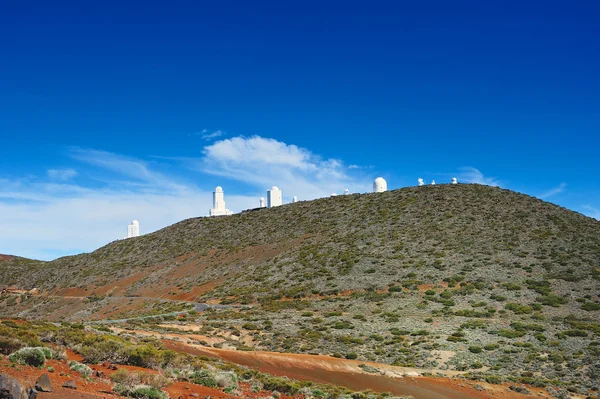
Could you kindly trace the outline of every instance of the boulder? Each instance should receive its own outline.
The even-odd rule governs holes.
[[[35,385],[35,389],[39,392],[53,392],[48,374],[43,374],[36,380]]]
[[[76,384],[74,380],[67,380],[62,386],[62,387],[76,390],[77,388]]]
[[[106,374],[104,372],[99,370],[95,370],[94,375],[95,377],[99,378],[106,379]]]
[[[0,374],[0,399],[37,399],[37,392],[30,387],[23,386],[20,382],[13,378],[7,375]]]

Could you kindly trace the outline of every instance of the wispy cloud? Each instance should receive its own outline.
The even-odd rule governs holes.
[[[587,215],[600,221],[600,209],[595,207],[588,204],[581,206],[584,211],[583,213]]]
[[[186,189],[185,185],[177,183],[176,179],[172,177],[151,169],[148,162],[135,158],[109,152],[91,149],[84,149],[77,147],[71,147],[69,154],[75,160],[92,165],[105,170],[113,172],[118,175],[127,178],[135,180],[137,184],[144,183],[147,188],[182,190]]]
[[[201,136],[201,138],[208,141],[222,136],[225,134],[222,130],[217,130],[213,132],[209,132],[206,128],[201,131],[188,134],[188,136]]]
[[[202,136],[203,139],[208,140],[220,137],[224,135],[224,132],[220,130],[218,130],[211,133],[204,131],[205,134],[203,135]]]
[[[485,176],[481,171],[473,167],[463,167],[459,169],[459,173],[457,177],[460,182],[471,183],[493,186],[499,186],[500,182],[494,177]]]
[[[76,170],[72,169],[48,169],[47,172],[48,176],[51,180],[58,181],[66,181],[73,178],[74,177],[78,174]]]
[[[567,184],[563,182],[556,187],[553,188],[543,193],[538,196],[540,199],[545,199],[556,195],[561,193],[566,190]]]

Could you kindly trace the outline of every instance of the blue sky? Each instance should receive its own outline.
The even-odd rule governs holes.
[[[596,2],[369,1],[308,1],[46,2],[8,2],[0,14],[0,252],[45,259],[91,250],[124,235],[130,219],[140,219],[142,232],[149,232],[188,217],[207,215],[214,185],[224,186],[228,207],[235,211],[255,206],[268,187],[277,185],[284,189],[284,198],[312,199],[349,188],[354,192],[367,192],[374,177],[383,175],[392,189],[416,184],[417,177],[444,183],[456,175],[460,181],[492,184],[533,195],[600,219],[600,145],[600,5]]]

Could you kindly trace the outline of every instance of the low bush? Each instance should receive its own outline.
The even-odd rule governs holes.
[[[24,364],[29,365],[35,367],[42,367],[45,365],[46,359],[52,358],[52,352],[49,348],[39,347],[26,347],[20,349],[8,356],[9,360],[15,363]]]
[[[84,376],[90,376],[92,373],[92,369],[86,365],[78,362],[76,361],[70,361],[68,364],[70,369]]]
[[[215,378],[212,374],[205,370],[200,370],[202,371],[197,372],[191,376],[191,381],[195,383],[195,384],[202,385],[208,387],[215,388],[218,386],[217,382]]]
[[[133,398],[146,399],[169,399],[169,396],[164,392],[159,389],[146,385],[139,385],[131,387],[120,384],[117,384],[113,389],[113,391],[120,395]]]

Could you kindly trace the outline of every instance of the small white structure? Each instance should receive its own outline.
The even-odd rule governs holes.
[[[137,220],[133,220],[128,226],[127,233],[127,238],[138,237],[140,234],[139,222]]]
[[[344,194],[345,195],[349,195],[350,194],[350,190],[349,189],[345,189]]]
[[[452,184],[458,184],[457,178],[455,177],[453,177],[451,183]]]
[[[335,197],[338,195],[336,193],[332,193],[331,196],[331,197]]]
[[[418,186],[422,186],[425,185],[424,180],[422,178],[418,178]]]
[[[298,200],[297,196],[294,196],[292,201],[293,203],[297,203],[298,201]]]
[[[282,191],[277,187],[275,186],[271,188],[271,189],[267,191],[267,206],[270,208],[283,205],[282,204]]]
[[[381,177],[379,177],[374,180],[373,185],[373,192],[378,193],[387,191],[387,184],[386,180]]]
[[[213,208],[209,212],[209,216],[219,216],[232,215],[232,212],[226,208],[224,197],[224,192],[221,186],[217,186],[213,194]]]
[[[261,208],[265,208],[265,198],[263,198],[261,197],[259,201],[259,207]]]
[[[436,185],[436,184],[435,180],[432,180],[431,185]]]

